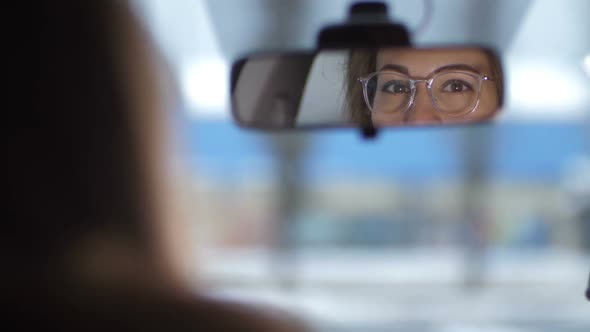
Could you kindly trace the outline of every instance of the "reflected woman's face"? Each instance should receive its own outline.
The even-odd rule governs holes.
[[[386,49],[378,52],[376,61],[378,73],[367,81],[368,100],[371,104],[371,118],[375,127],[396,126],[407,124],[429,124],[452,123],[479,122],[493,118],[500,106],[498,92],[489,55],[480,49]]]

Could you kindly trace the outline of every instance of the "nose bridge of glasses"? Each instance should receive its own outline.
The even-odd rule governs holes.
[[[432,85],[432,79],[420,78],[418,79],[409,79],[411,88],[414,92],[414,94],[418,94],[418,90],[422,90],[423,89],[418,87],[423,83],[424,90],[430,90]]]
[[[411,104],[415,104],[416,100],[417,99],[421,96],[432,98],[431,93],[432,79],[410,79],[410,84],[412,91],[412,97]],[[423,83],[422,87],[419,87],[421,82],[422,83]]]
[[[436,123],[441,121],[435,109],[434,101],[431,90],[434,78],[411,78],[410,80],[412,88],[412,98],[409,106],[408,111],[405,115],[405,122],[412,123]]]

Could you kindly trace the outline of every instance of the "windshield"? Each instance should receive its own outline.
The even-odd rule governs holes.
[[[394,18],[409,25],[415,44],[476,43],[494,47],[504,60],[507,96],[501,122],[487,126],[457,128],[384,130],[375,141],[364,141],[355,129],[291,134],[267,134],[242,131],[229,121],[229,68],[236,57],[256,49],[293,49],[314,47],[316,32],[324,25],[344,20],[350,1],[186,0],[144,0],[136,2],[176,76],[182,106],[174,122],[184,147],[184,159],[189,168],[185,181],[191,196],[195,244],[195,289],[204,287],[210,295],[279,306],[299,314],[320,331],[589,331],[588,305],[583,296],[590,266],[590,19],[590,2],[584,0],[556,1],[390,1]]]

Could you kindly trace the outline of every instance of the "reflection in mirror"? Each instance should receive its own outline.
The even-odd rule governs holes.
[[[232,99],[234,116],[242,126],[269,129],[322,127],[370,126],[379,127],[478,123],[491,120],[498,114],[503,101],[503,75],[499,58],[491,50],[480,48],[388,48],[381,49],[326,50],[315,54],[310,53],[263,55],[247,58],[235,65],[232,75]]]
[[[234,65],[232,76],[232,95],[234,115],[240,124],[261,128],[286,128],[295,127],[299,110],[299,105],[312,63],[316,55],[305,53],[265,55],[248,58]]]

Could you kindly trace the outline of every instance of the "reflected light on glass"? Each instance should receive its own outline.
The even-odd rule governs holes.
[[[557,118],[570,118],[577,117],[589,101],[587,94],[588,82],[579,74],[579,70],[566,65],[550,62],[538,62],[514,61],[509,69],[510,74],[509,85],[512,106],[522,112],[534,112],[534,117]]]
[[[582,66],[585,72],[590,79],[590,54],[589,54],[587,55],[586,55],[583,61]]]
[[[189,113],[198,117],[219,117],[225,115],[228,102],[228,69],[227,65],[223,59],[214,57],[196,60],[181,68],[181,86],[184,97],[188,103]]]

